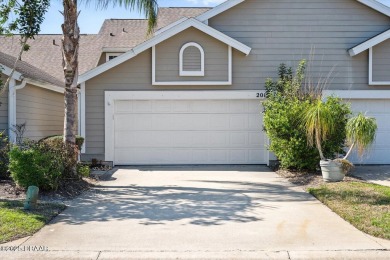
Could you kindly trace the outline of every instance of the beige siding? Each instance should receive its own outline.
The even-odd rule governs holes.
[[[161,43],[156,46],[156,81],[224,81],[228,81],[228,46],[213,38],[194,28],[190,28]],[[195,42],[201,45],[205,53],[205,77],[179,77],[179,53],[182,46],[189,42]]]
[[[390,82],[390,40],[388,40],[378,45],[374,47],[373,48],[373,81],[385,81]]]
[[[30,138],[36,140],[52,135],[62,134],[63,130],[64,110],[64,98],[63,94],[58,93],[31,85],[28,85],[21,90],[17,90],[16,99],[16,110],[17,124],[26,123],[26,129],[24,137]]]
[[[325,75],[334,68],[330,89],[376,89],[368,84],[368,55],[367,51],[354,57],[350,57],[347,50],[390,28],[390,18],[371,9],[355,0],[248,0],[227,11],[209,20],[209,25],[253,48],[249,57],[234,55],[233,77],[234,89],[238,86],[250,89],[258,85],[263,86],[267,77],[276,77],[276,67],[283,62],[294,67],[301,58],[313,59],[312,70],[313,76]],[[382,90],[385,87],[377,87]],[[310,55],[311,51],[314,55]]]
[[[5,91],[0,97],[0,132],[5,131],[6,134],[8,131],[8,91]],[[4,84],[7,78],[8,77],[3,74],[0,74],[0,76]]]

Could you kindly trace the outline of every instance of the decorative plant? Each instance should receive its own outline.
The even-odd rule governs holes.
[[[306,131],[308,143],[311,146],[316,146],[320,155],[321,160],[326,160],[323,152],[323,148],[322,144],[331,136],[335,128],[335,123],[336,121],[332,112],[325,102],[324,102],[319,98],[311,104],[308,107],[303,113],[303,119],[304,127]]]
[[[350,155],[355,148],[358,152],[358,156],[362,156],[364,151],[374,142],[376,136],[377,126],[376,120],[377,119],[365,116],[363,113],[359,113],[358,115],[349,119],[346,126],[347,142],[350,146],[348,151],[344,158],[346,160]]]

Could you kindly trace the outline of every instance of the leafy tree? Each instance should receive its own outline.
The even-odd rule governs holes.
[[[77,93],[78,71],[78,63],[80,32],[77,19],[79,15],[77,0],[63,0],[63,5],[64,9],[62,13],[64,17],[64,22],[62,26],[63,37],[62,42],[62,50],[65,85],[65,105],[64,138],[64,142],[69,150],[77,151],[76,139],[77,127]],[[95,1],[96,5],[106,9],[110,5],[118,5],[132,9],[137,8],[140,12],[144,12],[148,20],[148,32],[150,33],[156,24],[157,10],[157,0],[98,0]],[[72,168],[71,175],[77,177],[76,163]],[[87,3],[92,1],[86,0]]]
[[[33,39],[40,31],[40,26],[44,20],[44,16],[50,5],[50,0],[22,0],[21,2],[14,0],[4,1],[0,0],[0,35],[6,35],[10,36],[16,33],[20,34],[20,43],[21,47],[11,72],[3,87],[0,83],[0,95],[7,89],[18,62],[21,58],[24,51],[28,51],[30,47],[27,43],[29,39]]]

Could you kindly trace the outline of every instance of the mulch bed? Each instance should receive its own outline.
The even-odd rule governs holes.
[[[97,184],[97,180],[92,178],[84,178],[80,180],[66,180],[61,183],[56,191],[49,191],[51,192],[44,191],[40,191],[39,195],[39,199],[42,201],[52,202],[53,201],[59,202],[64,201],[71,200],[77,197],[92,187]],[[2,177],[4,178],[0,180],[0,199],[20,200],[24,200],[26,195],[25,189],[18,187],[11,179]]]
[[[275,172],[280,176],[287,179],[290,182],[296,185],[301,187],[305,190],[306,190],[311,187],[318,187],[326,183],[323,179],[321,173],[322,172],[308,172],[292,171],[281,169],[279,169]],[[344,178],[344,182],[367,182],[357,177],[353,176],[353,171],[352,174],[348,175]]]

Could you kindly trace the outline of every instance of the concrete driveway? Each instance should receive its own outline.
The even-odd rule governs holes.
[[[389,259],[390,242],[376,239],[362,233],[343,220],[308,194],[279,177],[264,166],[227,166],[225,167],[159,167],[123,168],[116,170],[108,180],[102,181],[100,186],[72,202],[68,209],[47,226],[31,238],[19,242],[23,246],[46,246],[50,252],[0,252],[0,258],[25,259],[142,259],[170,258],[215,259],[219,258],[234,259],[311,259],[316,258],[371,259]]]

